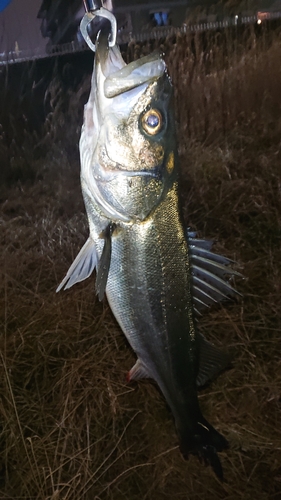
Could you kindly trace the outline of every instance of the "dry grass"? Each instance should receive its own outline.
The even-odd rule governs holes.
[[[227,499],[281,499],[281,442],[280,419],[281,357],[280,352],[281,310],[281,152],[280,148],[281,70],[281,40],[278,33],[257,38],[253,32],[237,40],[233,36],[187,39],[165,41],[166,56],[175,87],[182,180],[182,195],[186,222],[203,236],[215,239],[217,251],[237,260],[247,278],[236,285],[245,296],[242,302],[213,312],[204,318],[201,328],[208,338],[229,348],[234,354],[233,369],[220,376],[210,387],[201,392],[200,399],[204,415],[230,440],[231,448],[221,455],[226,481],[221,485],[209,468],[203,468],[193,456],[187,463],[180,456],[171,415],[155,386],[148,381],[126,385],[125,374],[134,362],[134,356],[105,302],[100,304],[95,297],[93,278],[57,296],[54,290],[87,236],[87,227],[79,184],[79,168],[77,150],[70,147],[78,139],[77,120],[82,108],[77,109],[77,95],[68,95],[67,119],[60,100],[54,101],[53,111],[42,135],[25,137],[28,178],[24,183],[20,148],[14,140],[14,165],[21,173],[21,181],[1,189],[1,294],[1,383],[0,420],[1,430],[0,499],[98,500]],[[10,158],[11,152],[2,135],[1,158]],[[151,47],[129,47],[131,57]],[[34,147],[40,140],[42,149],[34,153]],[[53,85],[53,96],[58,88]]]

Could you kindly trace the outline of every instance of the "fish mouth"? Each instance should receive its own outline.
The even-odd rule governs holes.
[[[99,168],[99,173],[96,173],[95,178],[98,182],[109,182],[120,176],[133,177],[151,177],[160,180],[162,177],[161,173],[163,168],[162,163],[154,167],[149,169],[137,170],[130,170],[124,169],[123,165],[111,159],[108,153],[106,146],[103,146],[101,153],[101,158],[100,167],[102,167],[102,176]]]
[[[96,45],[96,58],[101,67],[102,72],[105,78],[104,85],[104,96],[107,98],[112,98],[142,85],[147,84],[159,79],[164,73],[166,69],[165,63],[159,51],[155,51],[152,53],[128,64],[125,63],[119,50],[116,46],[109,48],[108,43],[108,39],[100,32]]]

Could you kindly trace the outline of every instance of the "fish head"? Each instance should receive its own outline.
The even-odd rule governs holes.
[[[133,222],[137,220],[143,221],[157,205],[174,181],[176,174],[175,162],[176,146],[173,114],[172,109],[172,86],[166,70],[165,62],[158,52],[127,64],[125,63],[117,46],[110,48],[105,38],[99,37],[96,46],[96,52],[90,97],[85,107],[84,118],[80,142],[81,172],[82,190],[88,201],[92,201],[106,217],[116,221]]]

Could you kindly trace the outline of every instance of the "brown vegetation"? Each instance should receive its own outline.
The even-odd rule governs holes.
[[[279,34],[248,32],[238,38],[231,33],[179,38],[166,41],[163,46],[175,89],[175,103],[182,174],[182,196],[186,223],[205,237],[214,239],[216,251],[236,260],[242,267],[246,279],[236,285],[245,298],[241,302],[212,312],[201,321],[201,329],[208,339],[228,348],[234,355],[233,367],[200,393],[200,404],[207,419],[230,440],[230,449],[220,454],[226,481],[221,484],[210,469],[202,466],[194,456],[185,463],[179,452],[172,418],[160,393],[150,381],[127,384],[124,376],[134,363],[134,356],[105,302],[99,303],[94,293],[94,277],[57,296],[55,290],[87,236],[87,226],[79,183],[79,168],[77,148],[81,103],[76,94],[68,96],[67,116],[58,99],[58,87],[53,86],[53,109],[41,137],[25,133],[20,148],[15,141],[7,146],[3,132],[0,144],[1,158],[13,156],[10,166],[15,174],[1,190],[1,283],[0,422],[1,428],[0,499],[92,500],[201,499],[279,499],[281,489],[281,355],[280,344],[281,322],[281,65],[281,39]],[[130,58],[151,48],[129,46]]]

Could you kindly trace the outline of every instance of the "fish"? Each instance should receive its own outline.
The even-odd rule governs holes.
[[[179,441],[179,448],[185,459],[194,454],[204,463],[211,466],[218,477],[223,480],[223,471],[218,453],[228,448],[228,441],[203,417],[198,400],[198,390],[229,365],[230,356],[211,343],[199,332],[198,318],[214,304],[239,295],[231,281],[234,276],[242,276],[233,269],[231,260],[212,252],[212,242],[198,238],[196,234],[185,227],[179,196],[179,161],[177,151],[175,119],[173,109],[173,87],[162,55],[156,51],[126,65],[117,44],[109,48],[108,39],[100,32],[97,43],[89,99],[84,109],[84,118],[79,145],[81,168],[81,186],[89,224],[89,237],[56,290],[66,289],[87,278],[96,270],[96,292],[101,301],[105,294],[114,315],[137,357],[136,363],[127,374],[127,381],[149,378],[156,382],[172,412]]]

